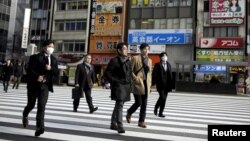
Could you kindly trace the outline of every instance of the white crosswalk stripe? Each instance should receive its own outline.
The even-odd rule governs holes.
[[[102,89],[93,89],[92,93],[93,101],[93,105],[100,107],[94,114],[90,114],[84,97],[81,101],[78,112],[73,112],[73,103],[71,97],[71,87],[61,87],[55,86],[55,93],[50,93],[45,113],[45,133],[39,137],[42,140],[56,140],[60,141],[63,140],[78,141],[82,140],[99,141],[116,141],[120,140],[139,141],[169,140],[180,141],[203,141],[207,140],[207,125],[212,124],[229,124],[250,125],[250,112],[249,110],[250,106],[249,97],[208,95],[196,94],[170,93],[167,100],[165,112],[166,117],[162,118],[155,116],[153,113],[154,106],[158,98],[157,92],[153,92],[148,99],[147,115],[146,120],[147,128],[143,129],[137,126],[137,124],[139,113],[139,108],[132,116],[132,121],[129,125],[125,120],[126,110],[130,107],[134,100],[132,94],[130,102],[125,103],[124,108],[124,127],[127,133],[119,135],[116,131],[109,129],[111,116],[114,105],[114,101],[111,101],[109,97],[111,91]],[[6,141],[17,140],[25,140],[30,141],[34,140],[36,109],[35,107],[29,116],[29,124],[28,128],[22,128],[21,119],[22,121],[22,111],[27,102],[27,91],[25,85],[21,85],[19,90],[9,89],[8,94],[2,91],[0,95],[0,140]],[[2,86],[0,86],[0,90],[2,90]]]

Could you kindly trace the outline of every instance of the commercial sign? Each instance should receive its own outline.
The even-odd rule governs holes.
[[[110,2],[97,2],[96,7],[96,12],[97,14],[108,13],[121,13],[122,11],[122,2],[120,1],[114,1]]]
[[[244,24],[245,12],[245,0],[210,0],[210,25],[214,25],[229,26],[235,26]]]
[[[123,18],[124,14],[123,15],[124,9],[123,11],[124,5],[124,1],[122,0],[115,0],[117,1],[111,0],[96,0],[92,2],[91,25],[90,34],[89,52],[92,53],[116,53],[115,46],[116,48],[117,43],[122,41],[123,27],[124,22]]]
[[[143,43],[154,44],[191,44],[192,42],[192,29],[165,29],[161,30],[149,29],[145,29],[141,30],[129,30],[128,37],[128,43],[131,44],[139,44]]]
[[[196,52],[196,61],[201,61],[218,62],[239,62],[243,61],[244,57],[244,51],[242,50],[224,50],[226,49],[215,50],[209,49],[211,50],[201,49],[197,49]]]
[[[105,64],[105,65],[109,63],[110,60],[114,57],[116,56],[114,55],[99,55],[93,54],[92,57],[92,64],[98,65],[102,65]]]
[[[242,48],[243,46],[243,38],[201,38],[200,42],[201,40],[200,47],[203,48]]]
[[[25,48],[26,49],[28,45],[28,37],[29,31],[30,19],[31,9],[27,8],[25,9],[24,22],[23,28],[22,41],[21,48]]]
[[[212,65],[195,65],[194,71],[197,72],[204,72],[202,73],[209,72],[218,72],[219,73],[226,72],[226,66],[222,66]]]
[[[160,54],[162,52],[166,51],[166,45],[150,45],[149,55],[150,54]],[[141,45],[129,45],[128,48],[128,53],[141,53],[139,47]]]

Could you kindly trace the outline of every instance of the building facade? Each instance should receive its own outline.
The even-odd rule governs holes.
[[[11,0],[0,0],[0,59],[3,60],[5,59],[6,55],[7,46],[8,36],[9,23],[10,17]]]
[[[56,0],[31,0],[31,14],[30,25],[29,40],[29,44],[33,44],[37,46],[38,48],[38,52],[41,48],[42,42],[47,39],[49,39],[51,38],[52,30],[52,22],[51,22],[53,18],[53,9],[55,1]]]
[[[52,38],[55,42],[56,46],[56,55],[58,56],[59,60],[64,61],[70,63],[76,62],[81,59],[83,55],[87,53],[87,49],[85,44],[88,39],[86,35],[87,35],[86,31],[87,31],[88,6],[89,4],[88,0],[57,0],[55,1],[54,10],[53,9],[54,16],[52,22]]]

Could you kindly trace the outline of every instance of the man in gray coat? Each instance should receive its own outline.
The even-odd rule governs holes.
[[[126,43],[119,43],[117,46],[117,51],[118,55],[112,59],[110,61],[105,72],[105,76],[111,84],[111,99],[116,101],[111,120],[111,124],[110,129],[119,131],[117,132],[120,133],[125,133],[125,131],[123,127],[122,118],[123,108],[124,102],[129,101],[130,101],[131,83],[131,73],[132,75],[131,68],[131,63],[128,57],[128,48]]]

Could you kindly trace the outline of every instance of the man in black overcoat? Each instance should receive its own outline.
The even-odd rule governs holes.
[[[91,62],[91,55],[89,54],[87,54],[84,59],[84,62],[80,64],[77,65],[77,68],[75,74],[75,86],[78,87],[84,91],[86,97],[86,101],[88,105],[89,109],[89,112],[92,113],[98,109],[98,107],[94,107],[92,102],[91,91],[91,90],[93,86],[94,82],[96,82],[96,79],[94,69],[92,64],[90,64]],[[73,111],[76,112],[80,102],[80,98],[75,98],[73,102]]]
[[[115,105],[111,119],[111,124],[110,129],[119,131],[117,132],[120,133],[125,133],[125,131],[123,127],[122,119],[123,115],[123,108],[124,102],[129,101],[130,101],[131,85],[131,77],[132,73],[131,66],[131,62],[128,57],[128,47],[126,43],[119,43],[117,46],[117,51],[118,55],[112,59],[110,61],[105,71],[105,76],[111,84],[111,99],[116,101]]]
[[[38,99],[37,107],[36,124],[36,129],[35,136],[39,136],[44,133],[44,117],[46,104],[48,99],[49,91],[53,93],[53,77],[59,75],[58,67],[58,63],[57,60],[52,54],[54,50],[54,42],[51,40],[45,40],[43,43],[43,50],[39,53],[31,56],[29,60],[29,63],[27,71],[27,96],[28,100],[27,105],[24,109],[23,114],[23,123],[24,129],[28,124],[28,116],[30,112],[34,107],[36,102],[36,99]]]
[[[166,52],[162,52],[159,56],[161,58],[160,62],[156,63],[153,70],[153,85],[156,84],[156,87],[159,94],[159,98],[155,106],[154,110],[154,114],[157,115],[158,111],[158,108],[160,108],[158,116],[164,118],[165,116],[163,113],[165,107],[166,101],[168,94],[168,92],[172,91],[172,83],[173,85],[172,79],[172,75],[171,66],[169,62],[167,61],[168,59],[167,54]]]

